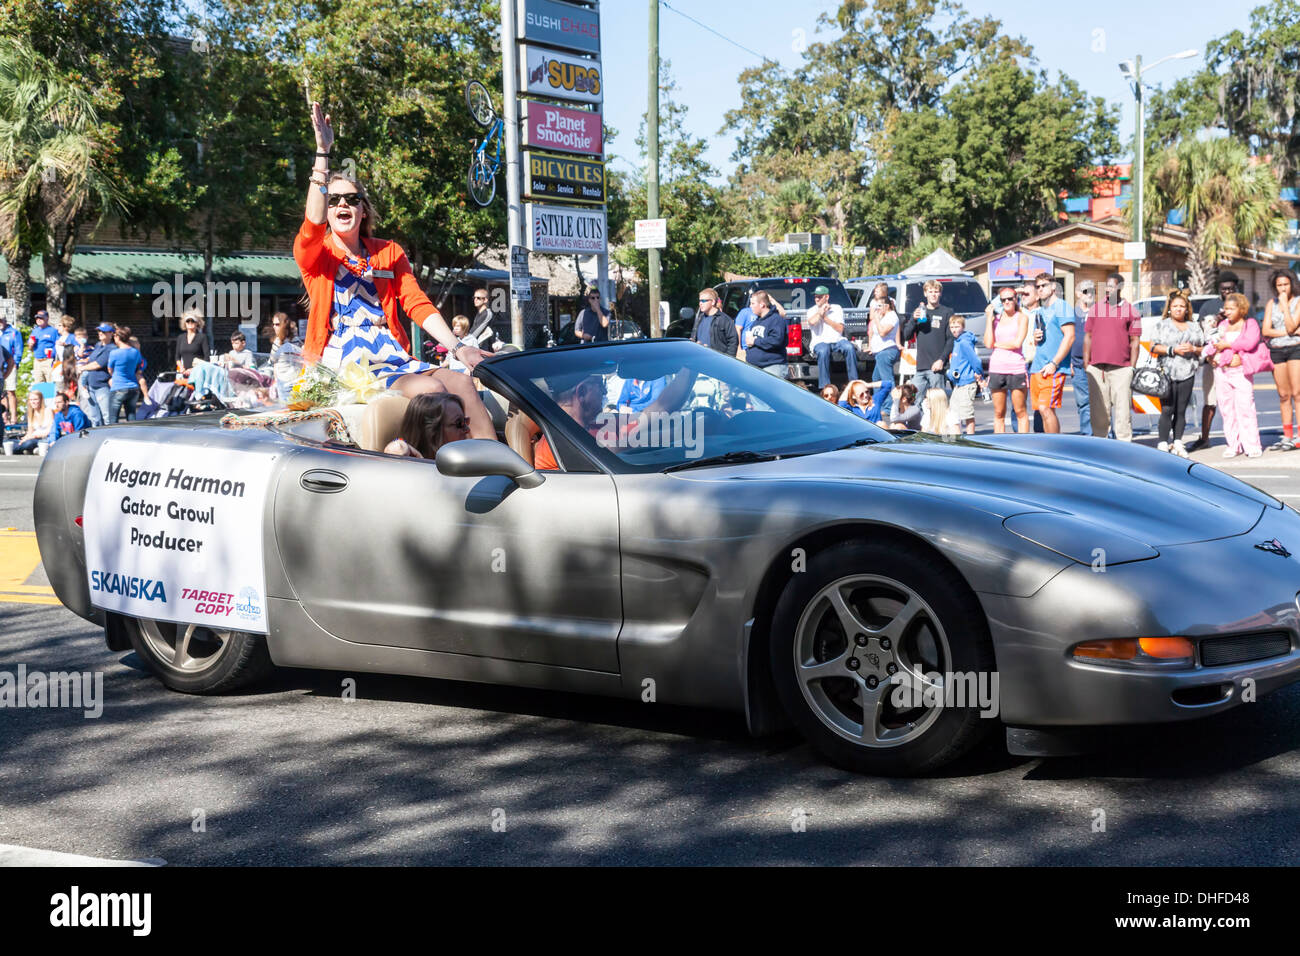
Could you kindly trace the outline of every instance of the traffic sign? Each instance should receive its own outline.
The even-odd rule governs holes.
[[[511,246],[511,262],[510,285],[512,297],[521,302],[531,301],[531,280],[529,264],[528,248],[520,246]]]
[[[666,248],[666,218],[639,220],[635,221],[635,249]]]

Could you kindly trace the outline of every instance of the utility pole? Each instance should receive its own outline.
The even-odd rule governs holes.
[[[507,196],[508,243],[511,248],[524,245],[521,193],[521,168],[518,87],[519,80],[518,47],[516,40],[516,4],[511,0],[504,0],[501,4],[502,29],[501,44],[503,55],[503,118],[506,160],[505,169]],[[512,293],[511,298],[511,339],[514,346],[524,349],[524,325],[523,304]]]
[[[1142,84],[1142,58],[1138,54],[1134,60],[1134,85],[1136,101],[1136,147],[1133,167],[1135,208],[1133,217],[1134,227],[1133,242],[1141,242],[1143,238],[1144,215],[1143,196],[1144,164],[1144,96]],[[1130,298],[1134,302],[1141,296],[1140,287],[1140,268],[1142,260],[1135,258],[1132,262],[1132,282]]]
[[[659,144],[658,140],[659,124],[659,0],[649,0],[649,54],[647,132],[647,219],[659,219]],[[650,315],[650,335],[656,338],[662,335],[659,312],[660,292],[660,257],[658,248],[651,248],[647,250],[648,268],[648,288]]]

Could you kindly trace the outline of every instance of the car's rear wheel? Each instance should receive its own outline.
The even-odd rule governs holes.
[[[920,547],[902,542],[849,542],[819,552],[789,581],[773,615],[770,648],[773,679],[789,716],[814,748],[840,766],[862,773],[908,775],[931,771],[969,751],[998,721],[981,717],[997,690],[991,642],[980,606],[956,572]]]
[[[264,636],[244,632],[145,619],[124,618],[132,646],[167,687],[181,692],[199,694],[218,694],[236,689],[266,677],[274,669]]]

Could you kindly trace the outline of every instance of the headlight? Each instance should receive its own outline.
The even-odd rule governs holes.
[[[1076,645],[1072,652],[1075,659],[1093,663],[1133,665],[1188,666],[1195,662],[1195,645],[1186,637],[1160,637],[1156,638],[1134,638],[1093,640]]]
[[[1098,525],[1073,516],[1053,513],[1027,513],[1008,517],[1003,523],[1007,530],[1040,546],[1069,558],[1081,564],[1105,567],[1159,557],[1159,552],[1143,542],[1103,525]]]

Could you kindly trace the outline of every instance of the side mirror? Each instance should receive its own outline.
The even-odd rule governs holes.
[[[542,484],[546,478],[507,445],[493,440],[466,439],[445,444],[438,450],[435,461],[440,473],[452,477],[483,477],[500,475],[511,479],[522,488],[533,488]]]
[[[694,308],[689,307],[683,307],[679,312],[679,317],[684,320],[690,320],[694,318],[696,313]]]

